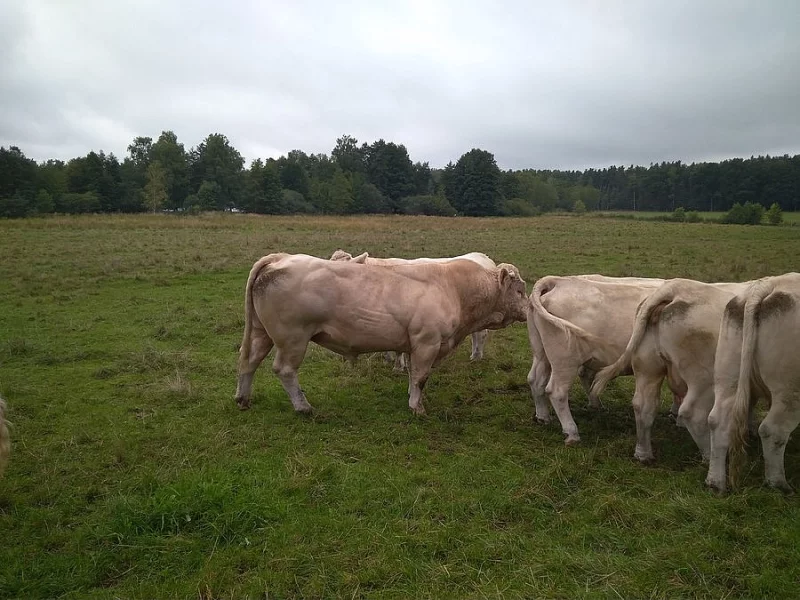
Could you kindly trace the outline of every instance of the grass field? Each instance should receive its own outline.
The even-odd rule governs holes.
[[[526,376],[531,360],[523,323],[491,335],[483,362],[468,364],[468,342],[434,372],[426,389],[427,418],[414,418],[407,407],[406,381],[378,358],[363,356],[354,368],[321,348],[311,349],[299,376],[316,414],[299,418],[266,362],[257,375],[253,409],[240,413],[233,398],[245,279],[253,260],[274,250],[329,256],[337,247],[382,256],[452,255],[477,250],[518,266],[529,284],[542,275],[587,273],[741,280],[798,269],[800,231],[794,228],[746,227],[562,217],[523,219],[447,219],[416,217],[333,218],[222,216],[100,216],[0,222],[0,390],[8,401],[13,440],[13,458],[0,485],[0,598],[251,598],[794,597],[800,577],[800,500],[759,487],[764,468],[754,447],[742,490],[720,499],[703,488],[705,470],[689,434],[668,421],[665,404],[653,430],[657,464],[643,468],[633,458],[632,380],[625,378],[612,383],[600,412],[591,412],[578,385],[571,402],[583,444],[565,449],[559,425],[534,426]],[[794,439],[787,448],[787,477],[800,486],[800,452]]]
[[[633,218],[645,220],[650,219],[658,219],[670,216],[672,212],[644,211],[599,211],[591,214],[607,217],[618,216],[628,218]],[[727,213],[723,211],[702,211],[698,213],[702,220],[715,221],[721,220]],[[800,225],[800,212],[783,212],[783,225],[789,225],[793,226]],[[766,225],[766,216],[762,222]]]

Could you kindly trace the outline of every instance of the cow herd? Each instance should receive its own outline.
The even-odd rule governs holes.
[[[672,415],[691,434],[709,468],[706,484],[719,491],[727,489],[727,457],[740,461],[747,436],[757,432],[762,441],[766,484],[789,492],[784,469],[784,451],[790,434],[800,423],[800,355],[796,352],[800,338],[800,274],[792,273],[741,283],[706,283],[685,279],[662,279],[589,275],[538,278],[529,297],[519,270],[511,264],[497,264],[483,253],[472,253],[452,258],[382,259],[337,250],[328,260],[307,255],[273,254],[259,259],[251,269],[246,285],[244,334],[240,350],[236,399],[241,409],[249,408],[253,373],[274,347],[273,369],[298,412],[309,412],[312,408],[299,384],[298,371],[310,341],[352,360],[362,353],[391,352],[408,368],[410,409],[418,415],[425,413],[421,394],[431,370],[471,334],[473,360],[482,357],[487,331],[526,320],[533,361],[528,377],[537,422],[550,423],[552,406],[569,446],[580,442],[579,431],[570,411],[568,393],[577,375],[593,407],[600,407],[600,395],[613,378],[631,373],[635,378],[634,408],[637,438],[634,457],[643,463],[654,460],[651,433],[664,380],[673,394]],[[763,397],[770,407],[760,426],[755,423],[754,404]]]

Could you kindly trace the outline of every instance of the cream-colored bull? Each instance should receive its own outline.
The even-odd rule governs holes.
[[[531,294],[527,324],[533,359],[528,379],[535,404],[536,421],[550,423],[550,415],[547,399],[548,394],[565,436],[565,444],[572,445],[580,441],[578,430],[569,407],[568,392],[576,376],[580,375],[584,388],[588,390],[594,375],[598,370],[611,364],[622,354],[629,339],[637,306],[648,295],[664,282],[660,279],[634,278],[630,277],[618,278],[594,275],[564,277],[546,276],[537,281]],[[589,394],[590,406],[599,407],[599,397]]]
[[[311,407],[299,385],[297,373],[310,340],[345,357],[354,357],[361,353],[385,351],[407,352],[410,356],[409,381],[409,407],[417,414],[424,414],[422,391],[432,367],[454,350],[464,337],[475,331],[500,328],[525,319],[527,307],[525,284],[514,265],[500,264],[490,270],[470,260],[397,266],[390,268],[325,260],[305,255],[273,254],[258,260],[251,269],[246,286],[244,335],[240,351],[236,400],[241,408],[249,408],[253,374],[272,348],[276,350],[273,367],[297,412],[309,412]]]
[[[747,287],[748,283],[719,283],[711,284],[685,279],[673,279],[667,281],[644,300],[637,311],[631,337],[623,353],[616,362],[600,371],[595,378],[591,393],[597,397],[610,381],[631,365],[635,379],[633,406],[636,420],[637,440],[634,456],[641,462],[653,461],[651,437],[652,427],[660,401],[660,391],[665,378],[674,396],[680,399],[676,423],[686,427],[700,450],[704,459],[708,460],[710,443],[707,421],[714,402],[713,380],[715,355],[719,328],[725,306],[734,295]]]
[[[784,470],[784,452],[790,434],[800,423],[800,273],[788,273],[784,275],[757,280],[727,303],[720,328],[714,375],[714,405],[708,419],[710,431],[711,455],[706,484],[719,491],[726,490],[726,461],[729,449],[732,457],[739,457],[748,435],[750,410],[757,398],[764,398],[771,404],[768,413],[758,428],[765,465],[765,481],[767,485],[791,492]]]

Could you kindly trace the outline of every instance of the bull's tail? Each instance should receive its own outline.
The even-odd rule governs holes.
[[[538,316],[551,325],[559,329],[565,337],[567,348],[570,348],[574,343],[576,339],[581,339],[589,334],[576,325],[549,312],[542,303],[542,296],[551,291],[556,287],[558,281],[557,277],[549,276],[545,276],[536,281],[529,299],[530,307]]]
[[[11,448],[11,442],[8,428],[8,424],[5,419],[5,413],[6,405],[4,399],[0,395],[0,475],[1,477],[10,458]]]
[[[744,451],[749,435],[749,417],[751,398],[751,390],[758,325],[756,317],[759,308],[764,298],[774,291],[774,284],[761,280],[754,283],[748,290],[743,311],[742,332],[742,343],[738,383],[732,410],[732,421],[729,450],[731,461],[731,478],[734,482],[744,461]]]
[[[253,296],[253,288],[256,280],[264,268],[276,260],[278,256],[274,254],[263,257],[256,261],[250,271],[247,281],[245,291],[244,316],[244,328],[243,337],[240,349],[240,356],[239,360],[240,366],[248,363],[251,346],[251,329],[253,322],[256,317]]]
[[[616,377],[630,364],[632,356],[641,343],[647,330],[648,324],[656,311],[673,300],[676,294],[675,286],[668,282],[659,287],[640,303],[635,316],[632,334],[624,351],[614,363],[600,370],[595,377],[591,390],[591,394],[597,397],[602,393],[610,381]]]

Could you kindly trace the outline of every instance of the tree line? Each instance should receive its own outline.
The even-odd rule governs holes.
[[[121,162],[114,154],[93,151],[68,161],[50,160],[39,163],[26,157],[18,147],[0,148],[0,216],[15,217],[52,213],[237,210],[268,214],[318,213],[329,214],[384,213],[485,216],[498,215],[535,215],[547,211],[625,210],[672,211],[676,209],[726,211],[736,204],[759,204],[766,207],[775,203],[784,210],[800,210],[800,156],[762,157],[686,165],[679,162],[575,171],[543,170],[500,170],[492,153],[474,148],[442,169],[431,168],[427,162],[412,162],[405,146],[381,139],[367,145],[348,135],[338,138],[330,154],[293,150],[278,158],[255,159],[246,168],[244,158],[225,136],[216,132],[188,151],[172,131],[165,131],[157,138],[135,137]]]

